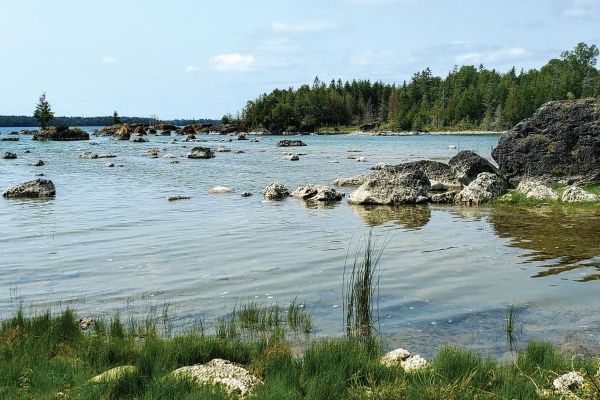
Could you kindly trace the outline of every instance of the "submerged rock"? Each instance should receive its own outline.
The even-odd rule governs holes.
[[[60,126],[58,127],[51,127],[37,132],[33,135],[32,140],[43,141],[49,140],[50,141],[68,141],[89,140],[89,134],[81,129],[79,128],[69,128],[65,126]]]
[[[286,198],[290,196],[290,192],[288,188],[287,188],[282,184],[278,182],[274,182],[263,189],[262,193],[264,198],[268,200],[281,200]]]
[[[41,198],[54,197],[56,193],[55,187],[52,181],[44,179],[35,179],[37,180],[30,181],[13,186],[4,192],[3,197],[8,198]]]
[[[167,199],[169,201],[175,201],[188,199],[192,198],[190,196],[176,195],[170,195],[172,196],[168,196]]]
[[[306,146],[306,144],[300,140],[282,140],[277,143],[277,147],[293,147]]]
[[[342,199],[343,195],[333,188],[321,185],[307,185],[298,188],[290,194],[292,195],[290,196],[300,199],[308,201],[313,201],[328,202],[339,201]]]
[[[36,167],[44,166],[45,164],[43,160],[37,160],[30,164],[33,166]]]
[[[557,193],[555,192],[549,187],[545,185],[540,181],[527,179],[520,182],[516,190],[525,195],[528,199],[543,200],[558,200],[559,197]]]
[[[213,153],[212,149],[205,147],[195,147],[190,151],[192,152],[188,153],[187,157],[191,159],[209,159],[214,157],[214,153]]]
[[[78,158],[87,159],[96,159],[98,158],[98,154],[91,152],[84,152],[79,154]]]
[[[481,173],[486,172],[494,174],[498,174],[498,169],[487,160],[472,151],[467,150],[460,152],[449,160],[448,164],[455,177],[464,185],[468,185],[478,177]]]
[[[261,381],[255,376],[241,366],[226,360],[218,359],[214,359],[205,364],[199,364],[191,366],[185,366],[174,371],[170,374],[176,378],[189,379],[202,385],[211,384],[224,386],[227,392],[232,393],[236,392],[243,396],[251,392]]]
[[[498,145],[492,152],[492,156],[499,166],[501,172],[511,180],[519,181],[525,177],[540,177],[552,180],[569,179],[591,183],[600,182],[600,99],[583,99],[571,101],[554,101],[542,105],[531,118],[525,119],[500,137]]]
[[[0,138],[0,141],[19,141],[19,138],[13,137],[3,137],[5,138]]]
[[[563,193],[562,197],[562,201],[567,203],[590,202],[594,202],[599,200],[597,195],[590,193],[575,185],[573,185],[566,188]]]
[[[17,159],[17,155],[15,153],[9,152],[5,152],[3,156],[3,159],[9,159],[7,160],[13,159]]]
[[[476,205],[488,202],[493,198],[503,195],[508,191],[509,187],[508,183],[502,178],[495,174],[487,172],[484,172],[479,174],[475,180],[474,180],[458,194],[455,198],[456,203],[471,205]]]
[[[428,200],[428,192],[431,186],[430,182],[426,175],[420,170],[401,174],[385,174],[382,176],[369,179],[350,195],[348,202],[352,204],[379,204],[383,205],[406,204],[414,204],[423,203]]]
[[[299,161],[300,159],[298,155],[294,154],[290,155],[288,155],[284,157],[284,160],[293,161]]]
[[[231,193],[235,191],[231,188],[222,186],[217,186],[208,190],[209,193],[214,194],[218,194]]]
[[[249,197],[253,195],[251,192],[245,191],[247,192],[243,192],[241,195],[241,197]]]

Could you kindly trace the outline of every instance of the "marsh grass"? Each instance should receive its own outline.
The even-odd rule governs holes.
[[[346,278],[347,268],[347,261],[344,267],[343,290],[346,333],[348,337],[357,337],[366,340],[372,337],[374,326],[374,318],[378,312],[379,286],[379,263],[387,242],[385,240],[381,247],[377,249],[373,240],[372,231],[370,231],[365,241],[358,244],[354,257],[354,261],[347,280]]]
[[[508,346],[510,351],[517,351],[518,340],[519,340],[522,334],[522,325],[520,322],[520,309],[514,305],[510,305],[507,309],[505,318],[504,323],[504,332],[506,340]]]
[[[236,399],[219,387],[200,386],[189,381],[170,378],[169,373],[179,367],[207,362],[215,358],[223,358],[243,365],[264,382],[248,399],[309,399],[313,400],[372,399],[537,399],[537,388],[548,388],[558,375],[573,370],[586,371],[591,377],[597,373],[595,357],[565,357],[548,343],[530,343],[512,364],[501,364],[468,350],[452,347],[443,347],[431,361],[431,368],[408,374],[399,367],[387,368],[380,364],[381,347],[376,339],[342,338],[311,340],[299,357],[292,349],[292,345],[281,336],[281,325],[268,336],[246,340],[188,333],[166,337],[152,333],[161,330],[144,328],[145,337],[138,336],[140,326],[146,326],[146,320],[133,327],[119,316],[95,322],[91,331],[83,333],[75,321],[75,314],[71,309],[55,315],[48,312],[27,316],[19,309],[12,317],[0,323],[0,399],[179,399]],[[136,370],[108,383],[90,384],[90,378],[113,367],[125,365],[135,366]]]
[[[543,206],[547,206],[567,208],[585,208],[596,207],[600,205],[600,201],[576,203],[565,203],[561,201],[562,195],[566,188],[566,185],[556,185],[551,188],[558,194],[559,198],[558,200],[552,200],[544,199],[546,200],[532,199],[527,197],[522,193],[515,189],[510,191],[508,197],[504,198],[503,196],[497,197],[492,200],[492,204],[507,205],[515,205],[536,207]],[[591,185],[581,187],[586,191],[600,196],[600,184]]]

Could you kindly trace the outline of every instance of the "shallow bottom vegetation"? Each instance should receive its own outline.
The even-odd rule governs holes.
[[[97,320],[90,332],[82,332],[72,311],[68,310],[59,315],[44,314],[26,318],[21,311],[0,326],[0,399],[223,399],[236,398],[219,387],[201,386],[189,381],[169,378],[167,374],[179,367],[207,362],[215,358],[226,359],[243,365],[264,382],[247,398],[256,399],[537,399],[538,390],[550,387],[553,379],[566,372],[576,370],[589,377],[597,373],[596,362],[590,357],[575,357],[562,355],[549,343],[530,343],[513,364],[502,364],[464,349],[449,347],[442,348],[431,362],[430,368],[408,374],[400,367],[389,368],[380,364],[381,346],[376,340],[362,341],[344,338],[324,340],[310,339],[299,356],[278,328],[267,335],[259,335],[253,338],[221,338],[199,332],[166,338],[157,334],[157,329],[147,323],[130,330],[117,317],[106,323]],[[94,384],[89,381],[92,377],[114,366],[135,365],[136,370],[108,383]],[[593,388],[587,398],[595,395]]]

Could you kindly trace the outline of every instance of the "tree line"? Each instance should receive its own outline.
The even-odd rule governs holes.
[[[55,126],[59,126],[63,125],[72,126],[108,126],[113,124],[114,116],[81,117],[68,117],[60,116],[51,118],[48,125]],[[38,120],[33,116],[0,116],[0,127],[13,127],[17,128],[28,127],[38,127]],[[173,120],[159,120],[162,123],[172,124],[178,126],[183,126],[195,123],[218,123],[218,120],[206,119],[177,119]],[[142,123],[150,125],[156,122],[156,119],[152,117],[129,117],[119,116],[120,122],[130,124]]]
[[[322,128],[335,128],[368,124],[395,131],[486,130],[503,130],[511,127],[524,118],[531,116],[538,107],[548,101],[600,96],[600,72],[595,68],[599,52],[597,46],[580,43],[571,51],[566,51],[539,69],[517,72],[514,67],[505,74],[482,66],[456,66],[445,78],[434,76],[429,68],[414,74],[411,79],[400,84],[386,84],[367,80],[337,81],[333,80],[328,84],[317,77],[312,84],[284,90],[277,89],[248,102],[236,119],[227,114],[223,119],[239,125],[239,130],[248,131],[264,128],[274,133],[288,132],[309,132]]]

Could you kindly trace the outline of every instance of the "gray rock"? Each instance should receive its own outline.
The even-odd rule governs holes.
[[[52,181],[44,179],[35,179],[37,180],[30,181],[13,186],[4,192],[3,197],[8,198],[43,198],[54,197],[56,193],[55,187]]]
[[[209,159],[214,157],[214,153],[213,153],[212,149],[205,147],[194,147],[191,151],[187,156],[188,158],[193,159]]]
[[[298,188],[290,194],[292,197],[308,201],[315,201],[328,202],[339,201],[342,199],[343,195],[333,188],[321,185],[307,185]]]
[[[175,201],[188,199],[192,198],[190,196],[176,195],[170,195],[172,196],[168,196],[167,199],[169,201]]]
[[[394,174],[385,174],[379,177],[373,178],[368,180],[364,183],[350,195],[348,202],[352,204],[379,204],[384,205],[407,204],[417,204],[427,202],[428,198],[428,192],[431,186],[430,182],[426,175],[420,170],[410,172]]]
[[[222,146],[219,147],[214,151],[219,152],[223,152],[223,153],[227,152],[231,152],[232,150],[230,148]]]
[[[293,155],[289,155],[284,157],[285,160],[292,161],[299,161],[300,159],[298,155],[294,154]]]
[[[136,136],[130,141],[133,143],[144,143],[149,141],[145,138],[141,136]]]
[[[340,187],[349,186],[359,186],[366,182],[368,180],[374,176],[371,174],[360,174],[362,175],[357,175],[352,177],[344,178],[337,179],[334,183],[336,186],[342,186]]]
[[[563,193],[562,197],[562,201],[568,203],[589,202],[594,202],[599,200],[595,194],[587,192],[580,187],[575,185],[573,185],[566,188]]]
[[[540,181],[536,180],[527,179],[521,181],[516,189],[530,199],[543,200],[558,200],[559,197],[557,193],[555,192],[549,187],[545,185]]]
[[[262,194],[265,199],[270,200],[281,200],[286,198],[290,196],[290,192],[288,188],[287,188],[282,184],[278,182],[274,182],[269,185],[263,189]]]
[[[253,195],[251,192],[246,191],[246,192],[241,193],[241,197],[249,197]]]
[[[3,156],[3,159],[8,159],[6,160],[13,159],[17,159],[17,155],[15,153],[9,152],[5,152]]]
[[[430,198],[430,202],[436,204],[453,204],[455,198],[458,193],[457,191],[449,191],[445,192],[432,194]]]
[[[306,144],[300,140],[282,140],[277,143],[277,147],[291,147],[306,146]]]
[[[98,158],[98,154],[91,152],[84,152],[78,155],[80,156],[77,157],[84,159],[96,159]]]
[[[486,159],[478,155],[472,151],[467,150],[460,152],[449,160],[448,164],[456,178],[464,185],[468,185],[478,177],[481,173],[486,172],[494,174],[498,174],[498,169]]]
[[[488,202],[495,197],[501,196],[507,192],[509,188],[509,186],[506,180],[493,173],[485,172],[479,174],[475,180],[474,180],[466,187],[462,191],[456,195],[455,200],[456,203],[471,205],[476,205]]]
[[[45,164],[43,160],[38,160],[34,161],[31,165],[37,167],[44,166]]]

